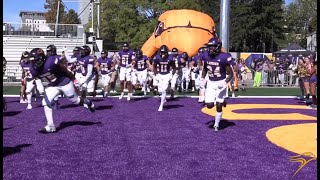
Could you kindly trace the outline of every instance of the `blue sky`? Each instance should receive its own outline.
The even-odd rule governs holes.
[[[41,11],[45,12],[46,11],[44,8],[45,0],[3,0],[3,21],[6,22],[20,22],[20,19],[19,14],[21,10],[26,10]],[[69,9],[74,9],[77,13],[78,11],[78,3],[64,3]]]
[[[4,0],[3,3],[3,21],[6,22],[20,22],[19,13],[22,10],[30,10],[41,11],[45,11],[44,7],[45,1],[46,0]],[[74,9],[77,13],[78,11],[78,3],[65,3],[65,5],[70,9]],[[288,4],[292,2],[294,0],[285,0],[286,4]]]

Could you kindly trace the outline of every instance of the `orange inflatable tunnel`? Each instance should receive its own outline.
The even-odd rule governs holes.
[[[187,52],[189,56],[193,56],[197,53],[198,49],[208,42],[209,39],[215,36],[215,25],[213,19],[209,15],[193,10],[182,9],[180,10],[171,10],[167,11],[160,15],[158,19],[158,23],[154,30],[153,34],[152,34],[142,47],[143,54],[149,57],[153,56],[157,52],[161,45],[167,45],[170,50],[173,48],[177,48],[180,53]]]

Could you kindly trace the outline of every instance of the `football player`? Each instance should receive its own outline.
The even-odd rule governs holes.
[[[5,74],[7,61],[6,60],[4,56],[3,58],[3,77]],[[3,96],[3,111],[6,111],[7,107],[5,98]]]
[[[25,62],[29,61],[28,60],[29,51],[28,53],[28,51],[24,51],[21,56],[19,64],[20,64],[22,71],[21,80],[20,97],[20,103],[27,103],[26,86],[26,80],[25,76],[26,74],[24,72],[24,68],[25,66],[29,67],[28,66]]]
[[[207,108],[212,109],[216,104],[216,113],[214,127],[214,131],[219,131],[219,124],[222,117],[222,108],[224,101],[224,96],[225,96],[228,84],[233,77],[233,72],[230,64],[232,57],[230,53],[225,53],[221,52],[222,44],[221,39],[214,37],[209,40],[208,45],[208,53],[203,57],[205,61],[204,62],[204,67],[202,75],[202,82],[204,82],[205,77],[208,73],[208,79],[205,91],[205,101]]]
[[[147,68],[151,66],[147,56],[143,55],[143,53],[141,50],[137,50],[135,53],[132,63],[134,70],[134,72],[132,76],[132,82],[133,86],[135,86],[139,83],[140,86],[141,84],[143,88],[141,89],[144,91],[144,95],[148,94],[147,93],[147,77],[148,75]]]
[[[166,45],[162,45],[159,50],[159,53],[155,56],[154,63],[154,68],[155,80],[157,81],[158,91],[161,95],[161,102],[158,111],[162,111],[163,110],[163,106],[166,101],[166,91],[168,87],[170,79],[171,81],[172,75],[173,74],[175,74],[176,69],[174,61],[170,60],[169,57],[169,53],[168,55],[169,50],[167,46]]]
[[[108,58],[107,55],[108,54],[107,52],[103,50],[101,53],[101,57],[97,60],[97,62],[95,66],[97,68],[99,76],[100,74],[101,76],[101,78],[99,80],[100,82],[103,86],[103,97],[107,97],[109,90],[109,84],[115,79],[111,79],[112,74],[115,70],[115,65],[112,60],[112,58]]]
[[[28,106],[27,104],[27,109],[32,109],[31,101],[32,97],[32,93],[36,85],[36,87],[40,95],[43,96],[44,94],[44,88],[42,83],[40,79],[38,79],[34,78],[30,72],[30,61],[28,60],[29,52],[25,51],[22,55],[25,59],[22,60],[21,65],[23,72],[24,81],[26,85],[26,94],[27,100]]]
[[[92,112],[95,112],[94,105],[90,100],[81,98],[76,95],[73,82],[71,81],[75,79],[72,73],[62,64],[61,60],[58,56],[54,55],[50,55],[46,57],[44,51],[40,48],[36,48],[31,50],[29,56],[29,60],[31,64],[30,67],[30,71],[33,77],[39,78],[44,82],[46,82],[47,86],[44,97],[42,103],[44,107],[44,110],[47,121],[47,125],[38,132],[43,133],[52,133],[56,131],[56,129],[53,120],[53,99],[57,96],[62,92],[67,98],[75,104],[82,104]]]
[[[194,56],[190,64],[191,66],[191,70],[194,74],[195,86],[196,90],[198,90],[199,97],[198,102],[200,103],[204,101],[204,87],[200,86],[201,82],[201,78],[203,67],[203,63],[201,58],[202,56],[203,51],[203,47],[202,47],[198,49],[198,54]]]
[[[182,88],[182,92],[185,93],[187,93],[189,85],[190,79],[190,70],[189,65],[190,59],[187,53],[188,52],[183,52],[182,56],[181,57],[181,64],[180,62],[179,66],[181,70],[181,83],[180,87]],[[184,87],[184,82],[186,85],[186,87]]]
[[[89,46],[85,45],[80,49],[80,57],[79,62],[81,69],[82,76],[79,82],[80,92],[82,98],[85,98],[87,93],[88,93],[89,96],[95,96],[94,85],[95,81],[94,62],[94,57],[93,57],[89,54],[91,53],[91,49]]]
[[[181,88],[181,83],[182,72],[180,68],[179,70],[179,64],[181,64],[181,56],[178,52],[178,50],[177,48],[173,48],[170,56],[169,57],[170,61],[173,61],[175,65],[176,69],[174,74],[173,75],[170,83],[171,85],[170,94],[170,98],[172,99],[174,98],[174,94],[176,87],[176,85],[180,92]]]
[[[128,44],[127,42],[123,44],[122,50],[119,51],[120,63],[120,88],[121,94],[119,98],[120,99],[122,99],[124,95],[124,82],[126,79],[126,85],[128,88],[128,95],[127,99],[129,102],[132,95],[132,85],[131,81],[132,71],[132,57],[134,53],[129,47],[129,42]]]

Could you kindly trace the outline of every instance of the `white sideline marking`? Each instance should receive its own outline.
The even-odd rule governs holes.
[[[228,97],[231,99],[236,98],[234,99],[241,98],[297,98],[297,96],[240,96],[236,97]],[[146,95],[148,96],[132,96],[132,98],[143,98],[147,97],[160,98],[160,96],[150,96]],[[175,97],[184,97],[195,98],[199,98],[199,96],[195,96],[181,95],[175,95]],[[20,95],[3,95],[3,97],[20,97]],[[108,96],[108,98],[118,98],[121,96],[119,95],[115,96]],[[96,97],[104,97],[101,95],[96,95]],[[122,97],[127,97],[127,95],[126,95]],[[89,97],[93,97],[91,96],[86,96]],[[169,97],[171,96],[167,96],[165,97]]]

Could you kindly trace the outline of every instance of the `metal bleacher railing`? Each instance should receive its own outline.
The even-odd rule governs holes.
[[[58,25],[51,23],[27,23],[7,22],[3,22],[3,35],[9,35],[30,36],[49,36],[72,37],[82,37],[84,30],[84,29],[83,25],[79,24],[56,24]],[[57,32],[54,32],[56,28]]]
[[[4,75],[4,84],[9,84],[21,81],[21,71],[19,63],[20,56],[23,51],[29,51],[34,48],[38,47],[42,48],[46,48],[50,44],[56,45],[59,55],[64,47],[72,49],[77,46],[83,45],[83,35],[84,29],[82,25],[78,24],[58,24],[56,29],[55,24],[37,23],[21,23],[3,22],[3,55],[7,61],[7,69]],[[57,29],[57,32],[54,30]]]

